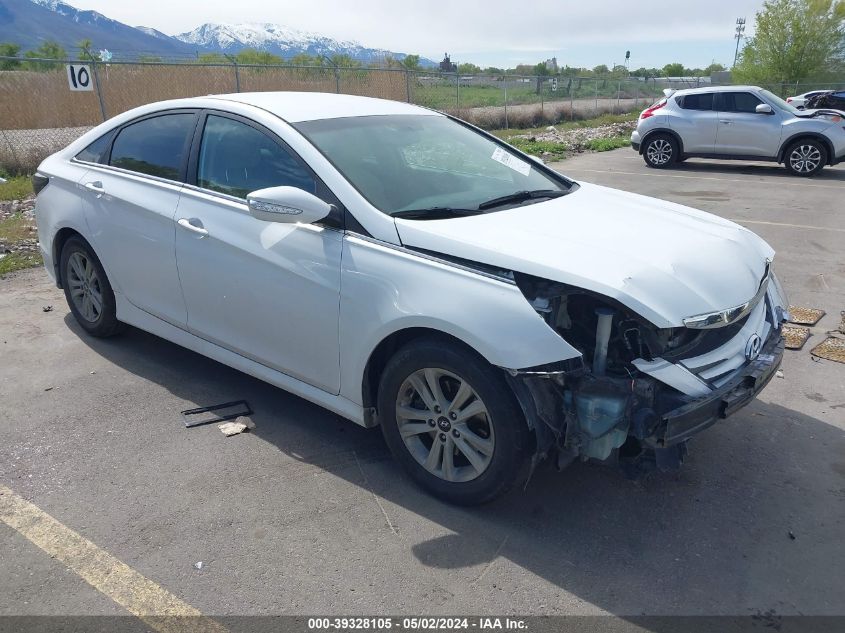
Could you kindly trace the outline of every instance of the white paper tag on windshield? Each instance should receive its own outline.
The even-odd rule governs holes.
[[[496,147],[491,157],[494,160],[526,176],[530,174],[531,167],[529,164],[510,154],[501,147]]]

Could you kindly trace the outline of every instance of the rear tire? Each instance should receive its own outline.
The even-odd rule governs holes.
[[[60,260],[60,272],[65,296],[70,309],[80,326],[89,334],[96,337],[110,337],[125,331],[126,325],[117,320],[114,293],[99,259],[85,240],[77,235],[68,239],[62,249]]]
[[[455,504],[472,505],[484,503],[504,494],[521,478],[527,459],[530,434],[516,399],[501,372],[470,351],[449,342],[432,339],[413,341],[396,352],[385,368],[379,385],[378,404],[380,422],[385,441],[396,459],[416,483],[436,497]]]
[[[821,171],[827,162],[827,150],[823,143],[815,139],[800,139],[789,146],[784,154],[784,163],[787,169],[791,174],[804,177],[810,177]]]
[[[679,150],[678,143],[672,135],[663,133],[659,133],[650,136],[644,146],[642,154],[647,166],[658,169],[671,167],[679,158]]]

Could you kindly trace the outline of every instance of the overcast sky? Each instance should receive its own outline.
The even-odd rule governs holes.
[[[689,67],[704,67],[714,60],[728,65],[733,61],[734,46],[733,33],[736,17],[747,17],[750,25],[763,0],[678,0],[660,3],[631,0],[564,1],[536,0],[471,0],[419,2],[415,0],[310,0],[144,0],[140,2],[105,0],[68,0],[75,7],[94,10],[131,25],[151,26],[171,35],[190,30],[206,22],[269,22],[399,52],[418,53],[438,61],[447,50],[455,61],[498,66],[533,63],[556,55],[560,64],[589,67],[623,62],[625,50],[632,50],[631,68],[660,66],[677,60]]]

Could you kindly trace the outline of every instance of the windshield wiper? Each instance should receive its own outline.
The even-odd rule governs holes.
[[[511,194],[491,199],[482,203],[478,207],[479,210],[485,210],[509,204],[517,203],[533,199],[548,198],[556,198],[565,195],[568,191],[544,189],[546,190],[518,191]]]
[[[478,209],[472,209],[445,207],[429,207],[431,208],[403,210],[392,213],[391,216],[395,218],[416,219],[442,219],[458,217],[463,217],[480,214],[482,212]]]

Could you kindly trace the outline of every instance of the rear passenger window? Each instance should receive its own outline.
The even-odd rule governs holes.
[[[181,167],[189,145],[189,139],[195,127],[195,115],[191,113],[179,113],[154,117],[129,125],[119,132],[114,142],[109,165],[129,170],[172,180],[179,180]]]
[[[251,126],[232,119],[209,114],[206,120],[198,161],[197,184],[201,187],[243,199],[252,191],[275,186],[289,186],[299,188],[312,193],[316,193],[316,182],[305,167],[288,150],[266,134]]]
[[[95,163],[105,164],[108,157],[108,151],[113,134],[110,132],[96,140],[74,157],[78,160]]]
[[[681,105],[682,109],[693,110],[703,110],[708,111],[712,110],[713,100],[713,93],[703,93],[701,94],[691,94],[684,96]]]
[[[764,103],[751,93],[743,92],[727,92],[721,94],[722,104],[719,108],[720,111],[729,112],[755,113],[757,105]]]

